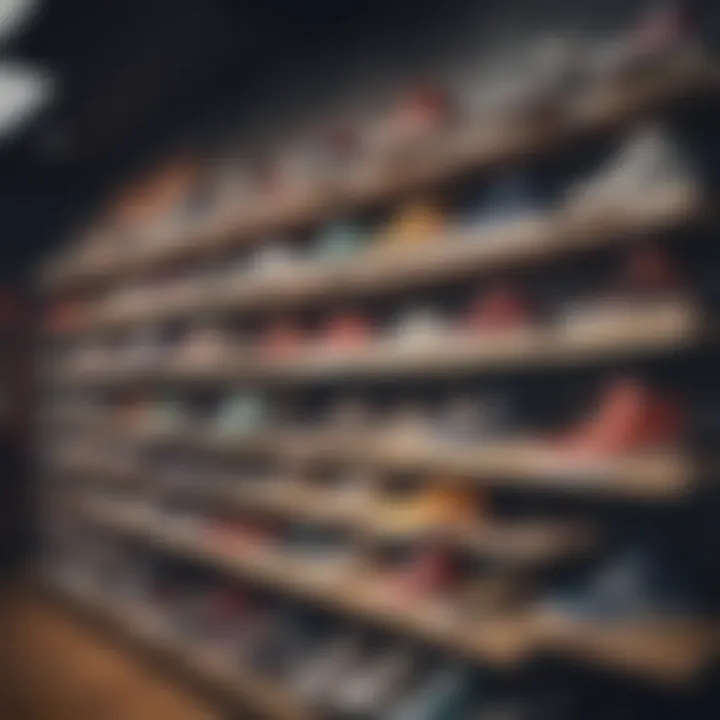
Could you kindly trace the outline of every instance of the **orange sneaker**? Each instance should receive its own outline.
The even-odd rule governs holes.
[[[381,251],[410,247],[440,240],[445,230],[447,224],[444,210],[437,202],[420,200],[406,203],[392,216],[384,230],[380,232],[376,248]]]

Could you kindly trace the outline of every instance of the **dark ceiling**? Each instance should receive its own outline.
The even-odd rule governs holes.
[[[46,251],[62,242],[78,222],[110,188],[140,164],[203,123],[219,107],[242,108],[243,98],[276,70],[291,66],[298,56],[332,52],[333,46],[383,25],[398,29],[422,16],[425,5],[417,2],[383,2],[379,0],[268,0],[240,2],[222,0],[45,0],[36,18],[5,48],[4,57],[35,63],[51,70],[58,83],[58,97],[50,108],[10,140],[0,143],[0,210],[4,222],[2,281],[14,281],[23,277]]]

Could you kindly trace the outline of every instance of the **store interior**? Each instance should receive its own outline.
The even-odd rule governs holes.
[[[5,471],[0,504],[0,717],[10,720],[190,720],[252,717],[283,720],[713,720],[720,716],[720,538],[717,445],[720,440],[717,327],[720,271],[715,203],[720,177],[719,8],[713,2],[620,0],[377,2],[166,0],[59,3],[15,1],[0,14],[0,200],[7,221],[0,312],[6,382],[1,402]]]

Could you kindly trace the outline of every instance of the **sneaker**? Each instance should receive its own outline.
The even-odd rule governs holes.
[[[391,218],[386,226],[379,234],[375,247],[378,251],[395,250],[440,241],[443,237],[447,224],[444,211],[437,203],[414,201],[401,206]]]
[[[325,325],[321,332],[319,342],[319,348],[321,352],[333,351],[340,351],[347,352],[367,346],[372,339],[373,329],[370,319],[359,313],[347,312],[334,315]]]
[[[477,519],[477,498],[473,492],[444,484],[431,483],[413,492],[396,495],[387,492],[377,497],[374,508],[370,514],[373,526],[385,534],[399,536],[415,536],[469,524]]]
[[[415,307],[402,314],[396,324],[391,335],[393,344],[397,347],[408,348],[429,348],[442,341],[446,325],[443,318],[439,312],[432,308],[426,307]]]
[[[684,199],[693,200],[699,191],[699,183],[688,161],[664,130],[659,125],[646,125],[634,133],[594,176],[569,189],[565,199],[571,211],[586,210],[607,211],[632,209],[632,204],[645,193],[671,192]]]
[[[466,395],[451,398],[438,414],[436,421],[436,434],[443,441],[459,443],[475,443],[490,442],[511,434],[515,420],[509,398],[497,395],[484,397]]]
[[[239,395],[229,398],[223,402],[218,411],[215,421],[215,430],[220,437],[228,437],[248,434],[261,429],[266,425],[269,415],[268,408],[264,401],[261,397],[253,395]]]
[[[466,316],[465,326],[472,332],[478,334],[495,333],[529,327],[531,312],[519,292],[511,286],[498,284],[480,293],[472,303]]]
[[[688,585],[679,574],[658,562],[658,558],[646,548],[639,546],[626,549],[612,557],[584,581],[574,586],[562,588],[551,593],[547,602],[550,609],[574,616],[605,622],[634,621],[661,616],[679,616],[693,614],[697,610]]]
[[[297,270],[298,260],[296,253],[281,239],[271,238],[263,243],[252,253],[247,262],[242,265],[245,276],[250,272],[253,276],[268,277],[287,277]]]
[[[334,638],[320,647],[315,654],[305,659],[291,679],[289,684],[291,689],[301,700],[314,706],[318,706],[325,703],[343,680],[357,665],[361,658],[362,652],[362,644],[356,636],[342,636]]]
[[[463,665],[450,664],[430,674],[426,680],[399,699],[382,717],[388,720],[462,720],[468,716],[477,699],[476,685],[471,670]]]
[[[539,218],[547,206],[547,200],[531,180],[527,172],[511,171],[504,174],[488,187],[480,190],[477,197],[461,215],[463,223],[473,230],[491,230],[515,221],[525,221]]]
[[[367,245],[368,235],[367,231],[359,225],[348,223],[335,223],[326,227],[320,234],[314,243],[314,255],[320,262],[327,263],[341,262],[357,256]]]
[[[663,396],[632,377],[620,377],[607,384],[603,389],[596,405],[587,418],[565,434],[555,445],[555,451],[565,456],[584,457],[604,457],[660,448],[677,447],[681,439],[682,425],[682,413],[680,408],[673,400]]]
[[[346,675],[345,679],[337,685],[330,702],[332,709],[346,715],[354,717],[375,717],[392,702],[395,697],[404,690],[411,678],[415,667],[415,658],[411,649],[390,649],[378,657],[371,656],[352,672]]]

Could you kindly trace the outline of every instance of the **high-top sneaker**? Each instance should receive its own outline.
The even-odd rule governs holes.
[[[563,454],[574,456],[609,456],[657,448],[676,447],[680,440],[683,423],[681,410],[673,400],[663,396],[632,377],[622,377],[608,383],[603,390],[595,408],[588,417],[556,443],[555,450]]]

